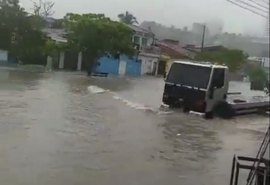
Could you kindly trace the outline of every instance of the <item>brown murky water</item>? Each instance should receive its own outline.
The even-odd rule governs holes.
[[[224,120],[216,119],[209,121],[195,115],[189,115],[176,111],[164,112],[159,110],[163,85],[162,79],[152,78],[142,78],[138,79],[126,78],[88,78],[84,75],[73,73],[46,73],[42,74],[4,69],[0,70],[0,184],[7,185],[104,185],[162,185],[166,184],[175,185],[184,184],[191,185],[206,184],[204,185],[228,184],[233,154],[252,155],[256,153],[269,121],[267,117],[252,115],[240,117],[230,120]],[[98,94],[92,93],[87,89],[92,84],[103,88],[109,91]]]

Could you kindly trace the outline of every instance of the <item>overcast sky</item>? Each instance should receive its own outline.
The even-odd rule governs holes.
[[[114,19],[117,19],[117,15],[122,12],[129,11],[137,18],[139,22],[145,21],[154,21],[169,26],[173,25],[177,27],[191,26],[193,22],[220,22],[224,24],[224,31],[248,34],[261,34],[264,32],[266,25],[266,20],[263,18],[238,7],[224,0],[52,0],[55,4],[54,8],[55,12],[54,17],[63,17],[67,12],[84,13],[102,13]],[[31,0],[20,0],[22,6],[29,12],[33,4]]]

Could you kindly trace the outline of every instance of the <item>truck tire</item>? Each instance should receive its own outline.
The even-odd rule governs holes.
[[[206,112],[204,116],[205,119],[213,119],[214,115],[213,117],[213,112]]]
[[[225,119],[231,119],[235,114],[235,112],[231,106],[232,105],[230,105],[226,102],[221,102],[217,104],[214,108],[213,112],[215,116]]]
[[[184,106],[183,108],[183,112],[186,113],[187,113],[191,110],[190,109],[188,106]]]
[[[188,101],[184,101],[182,105],[183,109],[184,114],[185,113],[188,113],[190,110],[190,105],[189,107],[190,103]]]

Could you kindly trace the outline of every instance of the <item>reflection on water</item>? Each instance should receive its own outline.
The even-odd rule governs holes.
[[[195,115],[189,115],[175,111],[165,115],[154,111],[139,110],[112,97],[117,96],[124,100],[136,103],[155,110],[159,108],[163,86],[163,79],[149,78],[136,79],[132,78],[89,78],[84,75],[72,73],[29,73],[15,70],[6,72],[0,83],[0,184],[11,185],[45,185],[50,184],[54,185],[95,184],[102,185],[115,184],[119,185],[134,184],[160,185],[167,184],[173,185],[182,184],[228,184],[231,160],[234,153],[250,155],[255,154],[268,122],[268,118],[253,115],[227,120],[215,119],[211,121],[207,121]],[[110,91],[100,94],[92,94],[86,89],[90,86],[97,86]]]

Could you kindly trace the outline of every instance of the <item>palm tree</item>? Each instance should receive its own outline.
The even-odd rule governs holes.
[[[121,22],[132,25],[134,24],[138,24],[138,22],[136,18],[137,17],[135,17],[130,13],[127,11],[126,12],[118,15],[119,20],[120,18],[120,22]]]

